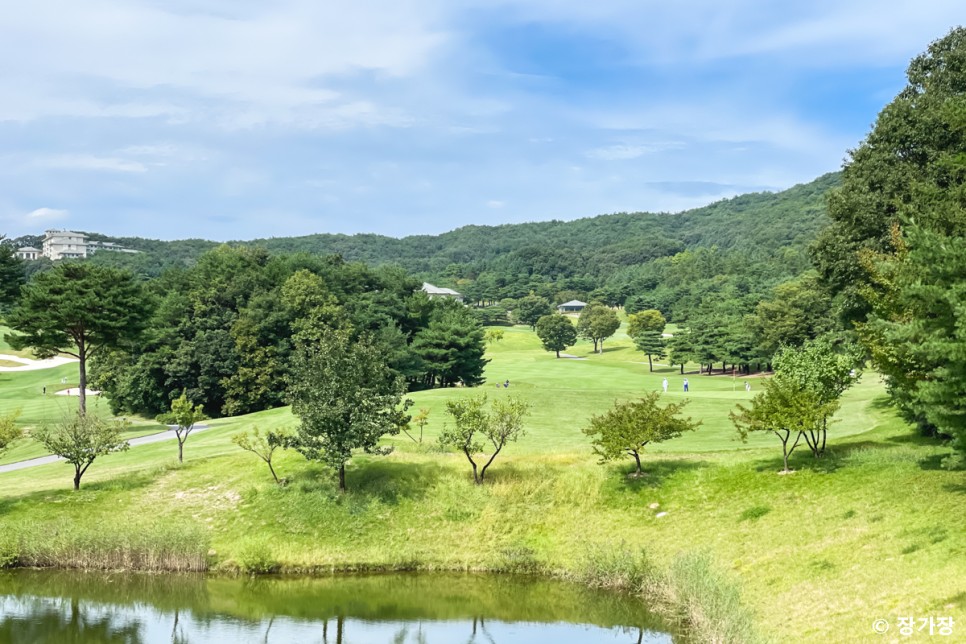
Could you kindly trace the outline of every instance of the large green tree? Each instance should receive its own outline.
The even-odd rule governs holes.
[[[321,461],[337,471],[340,491],[346,490],[345,467],[355,449],[360,449],[371,454],[384,454],[388,451],[377,446],[381,436],[398,433],[410,418],[403,412],[410,401],[400,407],[405,388],[404,379],[390,369],[383,354],[367,335],[353,341],[348,331],[329,330],[322,333],[316,342],[301,346],[295,353],[288,388],[293,412],[301,421],[292,445],[308,459]]]
[[[20,287],[24,283],[25,275],[23,263],[15,254],[16,248],[4,238],[6,237],[0,234],[0,311],[17,300],[20,293]]]
[[[23,290],[20,302],[7,316],[7,324],[18,333],[6,335],[6,340],[16,349],[31,347],[37,356],[43,358],[62,353],[76,357],[79,361],[79,410],[82,415],[86,413],[87,361],[100,352],[132,343],[139,337],[147,324],[151,308],[150,303],[141,286],[129,272],[84,263],[66,262],[36,276]]]
[[[591,303],[582,310],[578,318],[577,331],[579,336],[593,342],[595,352],[603,352],[603,342],[617,331],[620,326],[620,321],[615,311],[606,305],[598,303]]]
[[[603,414],[592,417],[589,425],[582,431],[591,438],[594,451],[604,462],[632,456],[636,464],[635,476],[644,475],[640,456],[647,445],[672,439],[681,436],[684,432],[696,430],[702,423],[680,415],[688,400],[664,405],[658,404],[661,397],[657,392],[650,392],[637,401],[619,402],[610,410]]]
[[[830,224],[816,244],[814,254],[817,268],[833,293],[846,321],[855,325],[877,368],[885,375],[890,392],[905,416],[927,431],[962,437],[954,444],[966,452],[962,418],[966,417],[966,359],[962,358],[959,319],[962,311],[963,243],[966,233],[966,28],[956,27],[911,61],[907,72],[908,84],[881,112],[870,134],[844,164],[842,187],[829,201]]]
[[[479,322],[466,307],[451,301],[441,301],[431,315],[428,326],[416,333],[412,344],[413,350],[425,365],[427,385],[451,386],[461,382],[469,387],[483,383],[483,369],[489,361],[483,357],[485,352],[485,333]]]
[[[537,322],[542,317],[553,313],[553,309],[550,301],[545,298],[535,295],[528,295],[514,302],[513,314],[513,318],[516,322],[530,326],[532,330],[535,330]]]
[[[556,352],[556,358],[560,358],[560,352],[575,344],[577,340],[577,330],[568,317],[558,313],[553,313],[542,317],[535,324],[536,333],[546,350]]]
[[[661,358],[665,355],[666,345],[663,335],[666,324],[666,320],[659,310],[649,309],[632,314],[628,318],[628,334],[634,342],[637,348],[648,356],[649,370],[653,372],[653,357]]]

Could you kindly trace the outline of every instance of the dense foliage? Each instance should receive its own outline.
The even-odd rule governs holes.
[[[966,301],[962,285],[966,276],[966,29],[959,27],[930,45],[927,51],[914,59],[907,70],[908,84],[880,114],[870,135],[852,154],[844,169],[842,186],[830,198],[831,225],[822,234],[815,246],[816,264],[825,283],[833,290],[842,318],[858,330],[877,367],[886,375],[890,390],[906,416],[925,429],[954,436],[961,453],[966,453],[966,362],[963,352],[962,312]]]
[[[330,330],[345,330],[353,341],[364,335],[370,336],[391,370],[408,382],[410,388],[451,385],[459,381],[474,385],[482,381],[484,343],[482,329],[469,310],[452,301],[428,299],[419,289],[419,282],[398,268],[389,266],[373,269],[335,257],[296,255],[272,256],[262,249],[222,246],[203,255],[194,266],[170,270],[147,285],[158,305],[148,321],[144,340],[135,347],[125,347],[97,357],[92,374],[98,387],[108,392],[115,411],[125,410],[152,416],[169,411],[171,402],[185,391],[187,399],[211,416],[242,414],[283,405],[295,345],[316,342]]]

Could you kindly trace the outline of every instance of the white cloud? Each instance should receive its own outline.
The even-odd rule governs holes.
[[[493,209],[500,209],[506,206],[506,202],[499,200],[490,200],[486,202],[487,207]]]
[[[593,159],[609,161],[616,160],[626,160],[638,158],[644,155],[663,151],[675,148],[683,147],[683,143],[677,142],[669,142],[667,143],[645,144],[630,145],[628,144],[620,144],[602,147],[588,151],[585,155]]]
[[[55,209],[46,207],[42,207],[34,210],[27,214],[27,218],[33,220],[58,220],[67,218],[69,214],[69,211],[64,209]]]
[[[114,157],[105,157],[93,155],[55,155],[38,161],[38,165],[49,168],[132,173],[142,173],[147,171],[147,167],[142,162]]]

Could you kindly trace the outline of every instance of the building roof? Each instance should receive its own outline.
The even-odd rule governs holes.
[[[587,304],[578,300],[571,300],[571,301],[558,305],[557,309],[558,308],[571,307],[583,307],[587,306]]]
[[[40,252],[40,250],[32,247],[27,246],[29,247],[23,247],[18,249],[17,252]]]
[[[461,294],[453,289],[438,287],[428,283],[424,282],[421,290],[422,290],[428,294],[437,295],[462,296]]]

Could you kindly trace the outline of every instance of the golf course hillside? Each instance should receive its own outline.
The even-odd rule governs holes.
[[[581,341],[558,360],[527,326],[515,326],[487,346],[486,382],[476,387],[451,387],[410,393],[411,413],[428,409],[420,443],[420,427],[384,439],[389,455],[354,454],[346,469],[346,493],[340,493],[331,470],[288,450],[279,450],[271,461],[283,484],[276,484],[264,462],[232,441],[238,434],[295,428],[298,422],[287,407],[207,422],[212,428],[189,435],[179,465],[176,440],[158,442],[97,458],[78,492],[71,489],[71,467],[59,462],[0,474],[0,560],[8,565],[268,572],[316,572],[375,570],[481,570],[554,575],[646,593],[648,604],[667,602],[666,614],[694,623],[705,619],[721,641],[874,641],[870,623],[880,615],[950,616],[966,622],[966,534],[961,527],[966,488],[962,474],[938,466],[950,448],[921,436],[896,416],[877,373],[867,370],[847,392],[829,425],[827,452],[818,460],[805,448],[791,455],[792,474],[783,475],[779,440],[762,432],[741,443],[728,413],[749,402],[764,384],[764,376],[702,375],[690,364],[685,374],[658,361],[653,371],[621,329],[595,354],[591,342]],[[633,476],[633,459],[600,465],[582,428],[616,403],[661,390],[665,376],[670,384],[661,401],[689,402],[682,413],[702,422],[696,431],[643,449],[643,476]],[[491,466],[484,485],[475,485],[465,455],[439,446],[438,435],[454,424],[446,405],[482,393],[492,401],[513,397],[530,404],[522,438],[507,445]],[[69,365],[44,372],[0,373],[0,414],[21,410],[18,422],[30,430],[71,409],[70,398],[43,396],[42,387],[76,386],[76,369]],[[28,436],[5,455],[4,464],[44,452]],[[104,401],[91,404],[91,413],[106,414]]]

